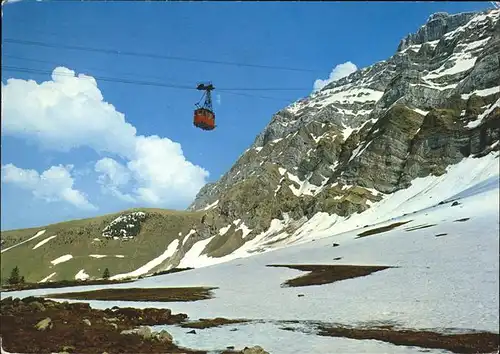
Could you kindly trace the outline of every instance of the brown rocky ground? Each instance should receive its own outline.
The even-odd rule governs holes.
[[[413,220],[407,220],[409,221],[398,222],[388,225],[364,231],[358,234],[356,238],[360,238],[385,232],[390,231],[394,229],[399,226],[406,224],[412,221]]]
[[[135,280],[113,280],[99,279],[97,280],[66,280],[54,282],[36,283],[23,283],[12,285],[6,284],[2,285],[1,291],[4,292],[26,290],[36,289],[55,288],[59,288],[77,286],[103,285],[127,283]]]
[[[320,327],[319,335],[364,340],[377,340],[403,346],[414,346],[429,349],[442,349],[461,354],[474,353],[498,353],[500,342],[500,334],[486,332],[459,334],[444,334],[428,331],[404,330],[396,330],[391,325],[379,328],[367,329],[336,327]]]
[[[297,287],[304,286],[328,284],[334,282],[368,275],[372,273],[390,268],[389,266],[369,266],[347,265],[267,265],[271,267],[284,267],[304,271],[309,271],[310,273],[289,280],[284,283],[283,286]]]
[[[195,301],[213,298],[212,290],[217,288],[197,287],[184,287],[174,288],[170,287],[168,288],[113,288],[79,292],[60,293],[52,294],[46,297],[62,299],[91,300],[102,300],[125,301],[164,302]]]
[[[186,322],[180,325],[184,328],[190,328],[201,329],[217,327],[225,325],[243,323],[250,322],[250,320],[242,319],[230,319],[222,318],[218,317],[213,319],[200,319],[197,321]]]
[[[433,227],[437,225],[438,224],[421,224],[423,225],[418,225],[413,227],[407,228],[404,230],[408,232],[423,229]]]
[[[119,353],[174,353],[199,354],[207,352],[181,348],[172,343],[172,337],[165,331],[153,333],[146,327],[133,328],[143,325],[179,324],[186,320],[187,314],[173,314],[167,309],[152,309],[114,308],[103,310],[92,309],[87,303],[60,303],[33,297],[21,299],[13,299],[9,297],[1,301],[1,319],[0,334],[3,346],[8,352],[45,354],[46,353],[106,353],[110,354]],[[224,353],[242,353],[229,350]]]

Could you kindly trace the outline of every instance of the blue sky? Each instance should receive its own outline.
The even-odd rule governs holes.
[[[3,43],[2,66],[18,67],[39,70],[43,73],[3,71],[2,100],[6,107],[2,113],[2,161],[1,226],[3,230],[40,225],[113,212],[136,206],[153,206],[182,209],[188,206],[203,183],[216,180],[227,171],[270,120],[273,114],[291,102],[310,93],[316,79],[326,79],[338,64],[352,62],[360,69],[393,55],[401,38],[418,29],[433,12],[444,11],[453,13],[486,9],[489,2],[317,2],[254,2],[116,2],[22,1],[6,5],[3,10],[3,38],[68,45],[261,65],[310,69],[305,72],[158,59],[8,43]],[[295,91],[252,91],[245,94],[271,96],[273,100],[215,91],[221,102],[214,102],[218,127],[211,133],[195,129],[192,124],[192,110],[201,95],[197,91],[101,81],[99,76],[140,81],[153,81],[194,87],[198,81],[211,80],[217,88],[300,88]],[[58,66],[97,78],[96,85],[88,78],[70,78],[74,73],[58,71],[62,78],[54,86],[38,84],[52,80],[50,73]],[[8,84],[10,78],[20,79]],[[35,80],[37,84],[24,81]]]

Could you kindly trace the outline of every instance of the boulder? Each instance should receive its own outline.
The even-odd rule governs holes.
[[[166,343],[171,343],[173,342],[173,338],[171,334],[165,330],[161,330],[160,332],[156,334],[156,338],[160,341]]]
[[[44,312],[46,310],[45,306],[41,303],[37,301],[32,301],[34,302],[29,303],[29,307],[36,312]]]
[[[36,329],[40,331],[44,331],[48,329],[51,329],[53,326],[52,320],[48,317],[38,322],[35,326]]]

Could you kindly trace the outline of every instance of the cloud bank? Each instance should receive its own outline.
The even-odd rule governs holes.
[[[117,111],[113,105],[105,101],[94,77],[76,73],[66,67],[58,67],[53,71],[51,80],[39,83],[32,80],[8,79],[6,84],[2,83],[2,134],[19,137],[36,142],[45,149],[67,152],[79,147],[88,147],[103,155],[109,155],[96,162],[94,169],[99,175],[97,182],[101,185],[102,191],[124,201],[164,207],[190,202],[209,177],[208,171],[188,161],[183,153],[181,145],[165,137],[138,135],[135,127],[126,121],[124,114]],[[8,165],[1,168],[11,172],[18,167]],[[38,172],[29,169],[31,175]],[[54,166],[45,172],[58,167]]]

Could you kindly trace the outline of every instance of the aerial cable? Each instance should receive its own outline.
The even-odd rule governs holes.
[[[9,58],[40,63],[49,64],[57,67],[62,66],[66,66],[62,63],[58,63],[53,61],[39,59],[29,58],[21,56],[14,55],[2,53],[2,58]],[[159,80],[163,80],[167,77],[163,76],[163,77],[139,73],[115,71],[112,72],[118,75],[135,76],[137,77],[139,74],[141,78],[146,78]],[[85,71],[94,71],[109,72],[109,70],[97,67],[86,66],[78,71],[82,73]]]
[[[24,40],[12,38],[4,38],[2,42],[24,45],[29,45],[53,48],[76,50],[109,54],[125,55],[130,56],[145,57],[157,59],[182,61],[191,62],[196,62],[212,64],[228,65],[237,66],[251,67],[263,69],[283,70],[292,71],[316,73],[319,71],[310,69],[300,68],[284,67],[278,66],[254,64],[215,60],[201,59],[177,56],[164,55],[151,53],[143,53],[127,51],[88,47],[82,46],[66,45],[34,41]]]
[[[123,83],[138,84],[136,85],[156,86],[173,88],[195,90],[197,89],[191,85],[185,85],[161,82],[148,81],[127,79],[123,78],[117,78],[102,76],[91,76],[97,80]],[[304,91],[304,88],[223,88],[218,91],[286,91]],[[36,73],[52,75],[52,71],[14,66],[2,65],[2,69],[6,70],[30,73]],[[58,73],[56,75],[73,77],[75,75],[64,73]]]
[[[178,89],[197,90],[196,86],[186,85],[171,84],[160,82],[153,82],[134,80],[115,78],[109,77],[91,76],[80,79],[90,79],[91,77],[96,80],[129,84],[149,86],[163,87],[167,88]],[[36,74],[51,75],[53,72],[49,70],[45,70],[12,66],[2,65],[2,70],[17,72],[29,73]],[[248,94],[235,92],[231,90],[225,89],[217,90],[229,94],[249,97],[276,100],[290,102],[294,102],[275,97],[255,95]],[[57,73],[58,76],[74,77],[74,75],[67,73]]]

